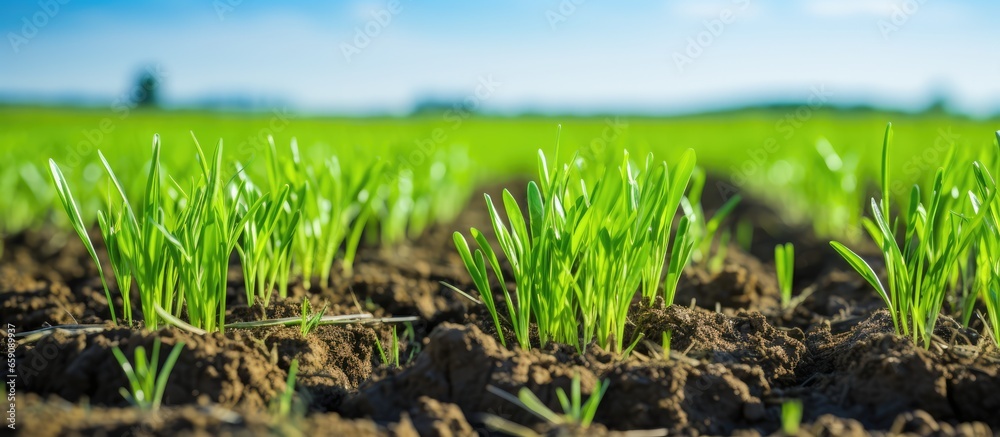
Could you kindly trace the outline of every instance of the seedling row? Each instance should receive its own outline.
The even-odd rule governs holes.
[[[320,160],[304,158],[295,140],[283,147],[270,140],[264,154],[246,163],[226,160],[222,143],[207,150],[194,138],[188,169],[177,171],[162,164],[163,146],[158,136],[153,139],[144,173],[120,176],[103,152],[97,151],[102,177],[94,217],[82,205],[95,205],[94,191],[66,175],[57,158],[48,161],[52,195],[97,267],[113,323],[156,329],[169,324],[199,334],[234,328],[297,326],[304,339],[320,325],[369,321],[371,314],[331,315],[303,300],[300,317],[233,322],[226,321],[232,259],[237,259],[247,306],[267,308],[276,297],[285,300],[296,283],[308,292],[331,287],[331,275],[351,275],[360,245],[368,243],[389,247],[419,237],[431,226],[449,226],[471,195],[476,168],[460,148],[442,150],[419,163],[386,159],[374,153],[335,153]],[[733,215],[743,198],[727,194],[719,205],[709,209],[704,198],[715,182],[690,149],[669,160],[618,148],[613,155],[561,150],[558,141],[554,148],[537,150],[534,175],[521,193],[504,189],[498,198],[483,194],[491,229],[456,230],[453,234],[454,251],[468,275],[467,282],[443,283],[441,293],[455,293],[484,308],[500,344],[527,350],[558,344],[572,346],[581,355],[591,344],[625,358],[643,341],[659,342],[662,358],[669,359],[673,332],[666,330],[649,339],[628,330],[635,307],[664,308],[674,304],[680,282],[691,265],[718,273],[729,250],[752,248],[752,228]],[[791,192],[812,196],[818,218],[814,230],[819,236],[832,236],[831,246],[883,301],[897,334],[931,349],[940,317],[949,315],[966,329],[980,322],[987,340],[1000,348],[1000,202],[995,175],[1000,174],[1000,131],[992,148],[949,147],[928,185],[917,183],[900,199],[894,177],[892,125],[882,136],[881,158],[877,164],[843,157],[824,139],[816,144],[813,164],[815,183]],[[163,361],[158,341],[149,356],[139,347],[131,359],[116,349],[115,357],[130,382],[122,396],[138,408],[156,410],[182,345],[175,347]],[[556,413],[525,388],[516,395],[491,387],[490,392],[552,424],[588,427],[608,387],[606,380],[584,401],[577,376],[569,392],[555,393],[564,412]],[[796,248],[791,242],[774,246],[774,272],[783,309],[797,306]],[[392,326],[390,341],[375,341],[380,360],[389,367],[401,366],[399,326]],[[785,433],[796,434],[802,415],[802,403],[785,401],[781,413]],[[866,167],[878,168],[877,195],[862,202]],[[292,391],[287,392],[271,407],[277,416],[290,414]],[[490,416],[493,428],[511,433],[526,431],[517,424]],[[297,362],[289,373],[288,387],[294,387]],[[390,323],[412,320],[402,317],[380,319]],[[102,245],[107,252],[106,262],[97,255]],[[28,170],[22,180],[38,179]]]

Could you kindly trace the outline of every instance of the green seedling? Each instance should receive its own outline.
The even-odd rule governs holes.
[[[15,151],[5,151],[0,158],[0,192],[8,193],[0,202],[0,210],[4,211],[3,221],[0,221],[0,235],[9,236],[25,230],[33,228],[55,217],[50,217],[50,206],[58,193],[52,189],[52,184],[46,180],[43,170],[34,162],[26,162],[26,157],[16,155]],[[92,205],[85,205],[84,211],[89,212],[93,210]],[[59,227],[65,227],[65,221],[55,221]],[[30,153],[37,153],[34,149],[24,148]],[[0,238],[0,254],[2,254],[3,242]],[[94,203],[95,199],[87,199]]]
[[[293,412],[295,412],[296,380],[298,369],[298,359],[293,359],[288,372],[285,388],[278,397],[272,399],[270,406],[271,414],[279,424],[286,424],[293,419]]]
[[[864,206],[858,174],[861,161],[857,153],[847,154],[838,153],[827,139],[819,139],[814,147],[817,153],[810,167],[810,184],[803,184],[806,188],[806,195],[814,199],[824,199],[820,202],[812,201],[813,213],[810,217],[816,234],[827,236],[842,235],[849,241],[854,242],[860,239]]]
[[[575,375],[571,382],[571,389],[569,395],[560,387],[556,388],[556,394],[563,412],[559,414],[549,408],[533,393],[528,388],[522,387],[516,396],[499,389],[491,385],[486,387],[490,392],[518,406],[542,420],[553,425],[571,425],[584,429],[590,427],[596,414],[599,405],[609,386],[609,381],[604,380],[584,402],[582,397],[580,375]],[[490,415],[487,424],[500,431],[511,433],[516,435],[524,432],[527,428]]]
[[[664,359],[669,360],[671,355],[671,347],[673,332],[673,330],[662,331],[661,348]]]
[[[164,236],[172,264],[176,267],[180,298],[166,303],[176,303],[172,314],[179,315],[182,301],[189,322],[194,327],[208,331],[220,331],[224,329],[228,280],[229,258],[234,251],[247,224],[254,216],[267,198],[262,196],[243,210],[238,207],[248,193],[245,179],[231,186],[226,182],[230,179],[223,176],[223,149],[221,140],[211,157],[207,156],[195,138],[195,144],[201,173],[186,192],[175,182],[176,189],[182,193],[173,217],[163,216],[154,226]]]
[[[130,289],[133,279],[138,286],[143,319],[147,328],[154,329],[168,319],[172,320],[186,313],[190,326],[207,331],[221,330],[224,326],[229,259],[247,223],[256,213],[265,200],[264,196],[241,209],[237,208],[247,193],[245,180],[231,187],[222,176],[222,149],[221,142],[210,159],[195,140],[200,173],[186,190],[171,177],[172,187],[164,193],[161,173],[159,136],[154,136],[152,158],[146,180],[144,195],[138,208],[133,208],[123,185],[102,153],[98,152],[116,196],[109,195],[106,211],[99,211],[97,218],[123,303],[124,317],[127,324],[133,321]],[[54,161],[50,161],[50,172],[70,221],[98,266],[110,305],[112,301],[102,268],[86,232],[86,227],[64,176]],[[118,321],[111,307],[113,320]]]
[[[689,217],[682,218],[677,230],[672,231],[672,224],[695,164],[695,152],[688,150],[671,171],[665,162],[656,163],[650,154],[641,168],[635,168],[626,152],[619,167],[608,166],[597,176],[587,173],[581,158],[572,160],[576,167],[567,164],[550,169],[542,152],[538,156],[539,182],[528,183],[527,196],[527,221],[514,197],[507,189],[503,193],[504,219],[489,196],[485,196],[491,220],[500,248],[511,266],[518,293],[508,291],[499,258],[482,232],[474,228],[470,232],[478,247],[473,253],[462,233],[454,233],[455,245],[497,328],[501,332],[500,309],[494,300],[489,269],[500,285],[509,322],[522,349],[530,349],[529,325],[535,323],[541,344],[554,341],[573,345],[579,349],[596,339],[598,345],[622,352],[627,313],[633,297],[641,289],[645,300],[651,304],[663,282],[665,302],[671,303],[682,271],[694,250]],[[665,283],[662,272],[669,251],[670,256]]]
[[[977,265],[976,286],[980,289],[979,293],[986,309],[986,314],[981,316],[989,329],[989,336],[999,348],[1000,346],[1000,310],[1000,243],[1000,235],[995,227],[991,226],[983,231],[977,254]]]
[[[310,333],[314,332],[316,328],[320,326],[328,306],[324,305],[321,311],[315,313],[311,313],[310,303],[308,299],[304,297],[301,307],[300,324],[300,333],[302,338],[306,338]]]
[[[108,304],[112,320],[116,325],[118,321],[111,294],[103,269],[94,247],[87,233],[87,227],[83,220],[77,203],[74,198],[68,182],[58,165],[51,158],[49,162],[50,174],[61,202],[68,216],[71,225],[83,243],[90,257],[98,267],[98,271]],[[119,259],[115,265],[126,270],[118,278],[120,290],[125,290],[121,295],[125,303],[125,318],[130,325],[132,321],[131,315],[130,296],[126,287],[131,284],[131,277],[127,269],[127,265]],[[108,243],[109,256],[114,261],[120,255],[114,243]],[[157,148],[157,141],[154,139],[154,148]]]
[[[742,219],[737,222],[736,229],[736,242],[743,251],[748,253],[752,250],[752,246],[754,231],[754,223],[747,219]]]
[[[389,245],[420,236],[428,226],[434,223],[446,223],[458,215],[467,200],[474,182],[467,148],[457,145],[437,148],[433,153],[426,149],[419,150],[420,159],[401,159],[387,168],[379,185],[379,194],[374,207],[376,214],[380,243]]]
[[[884,138],[882,169],[882,201],[871,200],[873,219],[864,218],[865,228],[875,243],[881,250],[888,277],[888,286],[884,285],[871,266],[862,258],[841,243],[831,242],[833,246],[863,278],[877,290],[889,310],[897,333],[911,337],[917,343],[929,349],[933,336],[933,331],[945,300],[945,294],[957,273],[957,265],[960,259],[967,257],[970,244],[981,235],[980,229],[989,209],[981,208],[973,214],[961,213],[975,208],[976,204],[984,205],[993,203],[996,197],[996,189],[982,199],[963,187],[945,186],[945,180],[953,180],[952,172],[960,171],[951,152],[935,176],[928,205],[922,202],[919,186],[914,186],[911,192],[909,205],[903,218],[903,234],[897,235],[896,229],[900,227],[900,218],[890,223],[890,184],[888,156],[892,133],[890,124]],[[967,192],[967,196],[952,196],[956,192]],[[972,199],[967,204],[961,197]],[[975,168],[983,168],[977,162]]]
[[[986,308],[985,321],[995,344],[1000,348],[1000,198],[997,194],[998,186],[990,171],[983,164],[977,163],[973,166],[978,190],[978,196],[972,195],[973,203],[977,212],[981,211],[985,213],[984,225],[976,242],[975,259],[976,270],[975,281],[976,287],[980,290],[979,294]],[[996,162],[994,167],[1000,172],[1000,153],[994,158]],[[1000,130],[996,134],[999,148],[1000,146]],[[983,202],[978,199],[993,199],[993,202]]]
[[[116,346],[112,348],[112,352],[126,376],[129,384],[128,388],[124,387],[120,388],[120,393],[131,405],[146,411],[155,411],[159,409],[169,376],[185,344],[181,342],[176,344],[164,362],[162,369],[159,368],[160,339],[156,338],[153,344],[152,356],[148,360],[144,347],[140,346],[136,347],[134,353],[134,360],[130,363],[122,351]]]
[[[178,272],[175,260],[170,256],[168,238],[159,230],[165,220],[165,212],[174,208],[164,208],[161,192],[160,159],[160,143],[158,135],[153,137],[153,154],[146,182],[143,200],[138,209],[133,208],[122,184],[111,168],[103,153],[98,153],[117,199],[109,193],[106,211],[98,211],[98,221],[123,303],[124,321],[130,325],[133,321],[130,287],[133,279],[138,286],[143,320],[148,329],[155,329],[163,322],[155,310],[159,306],[179,314],[182,302],[175,292]],[[104,272],[86,232],[86,227],[70,189],[68,182],[55,162],[50,159],[50,171],[61,201],[73,226],[97,265],[104,285],[113,320],[117,323]]]
[[[416,341],[416,334],[412,323],[408,322],[405,322],[405,327],[403,337],[406,342],[408,351],[409,351],[406,362],[412,362],[414,358],[418,355],[421,350],[421,344]]]
[[[800,400],[789,400],[782,403],[781,414],[782,432],[787,436],[795,436],[799,434],[803,411],[803,406]]]
[[[268,255],[264,261],[266,266],[261,268],[267,272],[264,276],[275,285],[265,285],[265,293],[269,293],[272,286],[276,286],[280,297],[287,298],[289,285],[292,275],[293,249],[300,241],[297,233],[304,230],[303,221],[314,217],[303,217],[302,211],[306,193],[306,184],[300,170],[302,166],[297,146],[293,139],[291,146],[291,157],[286,159],[280,157],[272,137],[268,135],[268,144],[265,157],[267,181],[271,187],[289,186],[288,196],[281,206],[286,214],[279,214],[274,224],[274,229],[267,249]]]
[[[781,295],[781,302],[782,308],[788,308],[791,303],[793,284],[795,258],[794,247],[792,243],[775,246],[775,261],[776,273]]]
[[[270,405],[271,419],[271,434],[276,435],[302,435],[301,424],[309,404],[308,392],[299,392],[295,390],[295,379],[298,375],[299,369],[299,359],[293,359],[291,365],[288,369],[288,376],[285,380],[285,389],[277,396],[271,399]]]
[[[743,198],[737,194],[728,198],[712,217],[708,217],[705,211],[701,200],[707,177],[706,172],[700,168],[696,168],[691,177],[691,187],[689,193],[681,200],[681,205],[687,216],[692,218],[691,229],[692,238],[695,243],[695,250],[692,254],[692,261],[708,267],[709,271],[716,272],[720,271],[728,251],[728,246],[732,236],[728,229],[719,234],[722,225],[725,220],[733,211]],[[716,248],[713,254],[712,248],[714,244]]]
[[[732,232],[728,229],[723,229],[718,238],[716,249],[708,259],[706,265],[709,272],[718,273],[722,271],[725,265],[725,260],[728,255],[729,245],[732,238]]]
[[[304,287],[310,289],[317,275],[322,288],[330,287],[329,278],[337,255],[344,251],[341,258],[345,271],[351,271],[363,229],[369,220],[384,166],[380,160],[372,160],[367,163],[351,163],[345,171],[339,156],[331,156],[315,167],[307,165],[300,158],[297,144],[293,139],[291,158],[283,159],[275,158],[270,166],[282,169],[286,179],[291,187],[291,207],[302,211],[302,219],[298,221],[299,227],[296,232],[292,250],[292,262],[301,273]]]
[[[400,364],[400,347],[397,333],[396,326],[391,326],[391,340],[390,347],[388,350],[388,354],[377,335],[375,340],[377,349],[379,353],[382,363],[387,366],[395,368],[398,368]]]
[[[279,274],[278,269],[289,267],[285,260],[289,259],[291,246],[301,212],[297,211],[293,214],[288,213],[287,202],[291,191],[288,185],[283,185],[278,193],[264,194],[256,188],[244,172],[238,173],[247,192],[239,206],[242,214],[250,215],[244,226],[241,241],[236,248],[241,260],[244,275],[245,289],[248,305],[252,306],[257,298],[262,299],[262,306],[267,308]],[[253,214],[248,214],[249,209],[260,200],[262,204]],[[284,286],[287,291],[287,276],[284,276]]]

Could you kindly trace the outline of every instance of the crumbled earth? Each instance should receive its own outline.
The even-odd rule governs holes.
[[[299,316],[303,298],[328,314],[370,313],[377,317],[416,316],[418,321],[397,327],[402,363],[398,368],[384,364],[375,343],[389,344],[391,326],[380,323],[329,325],[303,336],[298,327],[231,329],[222,334],[195,335],[167,326],[150,332],[139,323],[114,326],[95,265],[74,235],[42,230],[7,237],[0,265],[0,319],[22,332],[60,325],[98,324],[87,329],[51,329],[17,345],[17,431],[24,435],[298,435],[459,436],[491,434],[496,417],[546,435],[610,435],[629,430],[686,435],[781,435],[781,405],[788,399],[802,400],[804,416],[799,434],[816,436],[913,435],[991,435],[1000,428],[1000,352],[981,334],[981,325],[966,329],[942,315],[935,342],[928,350],[894,334],[892,323],[879,298],[821,240],[786,224],[769,208],[745,200],[735,213],[758,224],[749,253],[734,245],[716,271],[694,265],[684,273],[674,306],[633,304],[626,333],[630,340],[643,335],[632,354],[625,358],[591,345],[581,352],[564,345],[548,345],[528,351],[499,343],[491,318],[479,307],[442,285],[441,281],[468,290],[473,287],[453,248],[451,232],[476,227],[491,235],[482,198],[476,198],[454,224],[434,227],[413,242],[393,247],[362,246],[352,270],[336,264],[329,284],[292,284],[287,299],[275,295],[267,306],[247,307],[237,263],[233,265],[227,322]],[[150,350],[156,337],[162,339],[161,361],[176,344],[185,344],[167,385],[160,412],[146,413],[129,406],[118,390],[127,382],[111,351],[117,346],[130,358],[138,345]],[[567,390],[576,376],[586,397],[604,380],[609,388],[589,429],[547,423],[494,393],[529,389],[553,410],[560,411],[556,388]],[[772,257],[774,244],[788,241],[797,244],[796,293],[802,300],[791,310],[781,309]],[[292,411],[285,417],[274,413],[293,359],[300,362]],[[659,343],[667,330],[673,334],[669,358]],[[121,309],[122,301],[112,280],[114,307]]]

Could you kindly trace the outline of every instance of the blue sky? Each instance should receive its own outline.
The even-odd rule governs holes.
[[[404,113],[422,96],[468,97],[488,81],[494,89],[480,100],[484,108],[503,111],[681,111],[777,100],[803,101],[820,86],[833,102],[873,104],[913,109],[923,107],[938,95],[945,95],[956,109],[977,115],[1000,111],[1000,2],[925,0],[694,0],[616,2],[593,0],[439,2],[400,0],[395,8],[384,0],[331,2],[238,0],[146,2],[58,0],[6,0],[0,12],[0,96],[49,100],[69,96],[107,103],[127,92],[139,68],[150,65],[162,74],[164,101],[178,106],[208,98],[247,96],[263,101],[282,101],[302,110],[348,112],[387,111]]]

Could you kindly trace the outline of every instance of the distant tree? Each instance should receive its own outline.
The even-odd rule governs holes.
[[[951,94],[947,85],[942,83],[932,85],[932,92],[930,102],[924,112],[931,114],[943,114],[950,113],[952,108],[949,98]]]
[[[450,109],[454,103],[449,100],[441,98],[430,97],[418,100],[411,111],[411,116],[435,115],[440,114]]]
[[[136,85],[135,90],[132,94],[133,102],[137,107],[156,107],[159,101],[159,79],[155,76],[151,70],[147,69],[140,74]]]
[[[460,98],[434,97],[426,97],[418,100],[411,111],[410,115],[415,116],[438,115],[448,111],[459,112],[466,114],[477,113],[476,108]]]
[[[932,100],[928,107],[925,110],[925,112],[933,114],[944,114],[949,112],[949,103],[947,97],[943,95],[936,95]]]

